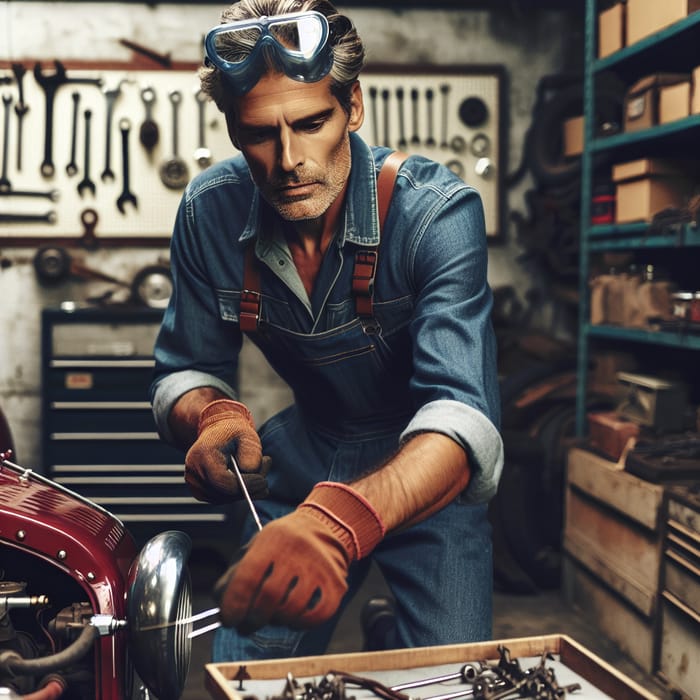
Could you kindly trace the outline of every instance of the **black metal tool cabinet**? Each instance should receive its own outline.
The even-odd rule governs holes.
[[[167,529],[182,529],[195,536],[211,534],[212,528],[228,519],[227,509],[200,502],[192,498],[184,481],[184,456],[181,451],[163,442],[157,434],[147,394],[154,365],[152,351],[162,316],[161,309],[106,307],[107,308],[45,309],[42,313],[43,443],[42,448],[44,473],[57,482],[91,499],[121,519],[138,540]]]

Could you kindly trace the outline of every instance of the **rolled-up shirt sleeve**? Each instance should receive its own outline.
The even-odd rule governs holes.
[[[238,356],[242,340],[238,324],[223,319],[217,294],[216,283],[211,276],[217,251],[211,249],[211,239],[205,244],[197,233],[194,222],[195,196],[188,190],[184,195],[177,214],[170,250],[170,265],[173,278],[173,292],[165,312],[154,350],[155,362],[154,378],[150,390],[150,398],[157,429],[161,438],[170,443],[175,442],[168,425],[168,417],[173,406],[181,396],[191,390],[204,387],[214,388],[231,398],[237,398]]]

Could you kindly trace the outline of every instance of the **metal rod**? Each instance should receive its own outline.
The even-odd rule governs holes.
[[[260,532],[262,529],[262,525],[256,509],[248,491],[238,464],[233,454],[229,454],[230,461],[239,483],[242,492],[247,502],[250,511],[258,529]]]

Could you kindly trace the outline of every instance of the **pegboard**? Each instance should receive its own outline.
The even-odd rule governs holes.
[[[28,69],[23,81],[24,101],[29,107],[22,125],[21,164],[17,160],[18,127],[14,107],[19,103],[17,84],[2,85],[0,95],[11,97],[6,172],[13,191],[55,193],[57,198],[0,195],[0,214],[52,216],[53,222],[3,222],[0,215],[0,241],[7,245],[14,239],[68,237],[80,237],[85,233],[81,215],[88,208],[99,215],[94,232],[95,239],[119,238],[126,245],[155,239],[167,244],[184,186],[167,187],[160,177],[161,166],[174,157],[176,148],[190,179],[207,163],[198,159],[201,143],[210,150],[212,163],[236,153],[228,137],[224,117],[211,101],[201,102],[196,98],[199,82],[195,66],[190,70],[132,70],[66,69],[69,79],[100,79],[103,85],[68,83],[57,88],[54,96],[51,159],[54,165],[54,174],[41,173],[46,160],[46,94],[33,75],[33,64],[27,64]],[[158,141],[150,152],[140,142],[140,131],[148,113],[141,91],[151,89],[155,99],[151,106],[151,116],[158,129]],[[136,198],[136,206],[125,200],[122,213],[116,204],[123,190],[122,119],[128,119],[129,189]],[[94,184],[94,195],[89,187],[77,188],[85,177],[86,115],[87,110],[92,114],[89,120],[89,178]],[[75,147],[76,174],[70,176],[66,169],[73,151],[74,95],[78,95]],[[170,96],[175,91],[182,97],[177,110],[177,144],[174,143],[174,111]],[[101,177],[107,166],[107,143],[109,139],[109,168],[114,174],[113,179]],[[47,76],[55,73],[54,66],[47,62],[42,68]],[[110,112],[106,94],[117,92]],[[202,116],[200,137],[200,107]]]
[[[20,101],[17,83],[1,85],[0,94],[4,99],[0,119],[7,130],[0,144],[3,172],[12,192],[39,192],[46,196],[0,195],[0,244],[38,243],[68,238],[132,245],[157,242],[167,245],[184,186],[165,186],[160,169],[178,153],[190,178],[207,164],[199,158],[202,145],[209,150],[212,163],[238,153],[228,138],[224,117],[211,101],[198,101],[199,82],[196,65],[182,70],[148,70],[125,68],[67,68],[68,79],[101,80],[101,86],[69,82],[55,89],[50,152],[54,173],[46,173],[46,95],[33,74],[34,63],[25,63],[27,71],[22,82],[24,102],[29,108],[22,121],[21,164],[18,160],[18,120],[15,108]],[[433,70],[369,65],[361,76],[365,105],[365,121],[359,133],[371,145],[386,145],[410,153],[419,153],[445,164],[478,190],[484,202],[487,236],[493,240],[501,234],[501,185],[504,166],[502,72],[500,67],[451,66]],[[149,115],[158,126],[158,142],[150,152],[142,145],[139,132],[149,113],[141,95],[147,88],[155,96]],[[117,202],[123,191],[122,131],[119,123],[128,119],[129,189],[136,198],[136,206],[126,199],[121,211]],[[78,187],[85,178],[87,111],[91,112],[88,175],[95,188]],[[93,231],[86,230],[81,216],[90,209],[98,216]],[[47,217],[48,221],[3,221],[3,216]],[[182,96],[175,115],[170,96],[174,91]],[[46,76],[56,73],[53,64],[40,66]],[[109,166],[115,177],[104,178],[109,144]],[[74,160],[76,174],[69,174],[66,167]],[[177,144],[174,140],[174,117],[177,121]],[[1,75],[10,75],[9,67],[0,70]],[[111,108],[106,94],[114,95]]]
[[[446,165],[480,193],[484,205],[487,237],[493,241],[501,235],[502,187],[505,154],[503,85],[505,72],[502,66],[445,66],[430,68],[418,68],[402,65],[391,66],[369,65],[361,76],[365,110],[365,121],[359,133],[371,145],[383,145],[412,154],[420,154]]]

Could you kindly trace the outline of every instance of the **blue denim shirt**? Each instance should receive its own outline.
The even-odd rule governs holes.
[[[196,387],[213,387],[236,399],[238,360],[242,339],[238,318],[246,244],[256,236],[255,252],[260,264],[262,298],[260,327],[250,337],[293,391],[298,408],[309,424],[336,436],[369,436],[395,430],[400,443],[421,432],[442,432],[464,447],[469,455],[472,478],[464,497],[470,502],[485,502],[495,494],[503,462],[503,445],[498,431],[499,411],[495,339],[490,318],[492,296],[487,281],[487,248],[482,206],[478,193],[446,168],[421,156],[412,156],[401,166],[381,240],[374,295],[375,329],[357,319],[351,289],[354,256],[359,247],[376,247],[379,243],[376,179],[388,149],[368,147],[357,134],[351,134],[352,169],[341,225],[323,260],[311,297],[307,296],[283,237],[275,225],[262,230],[259,194],[241,155],[218,163],[193,179],[185,191],[178,212],[171,245],[171,264],[174,288],[155,347],[156,368],[151,396],[156,423],[163,440],[172,441],[166,418],[179,396]]]

